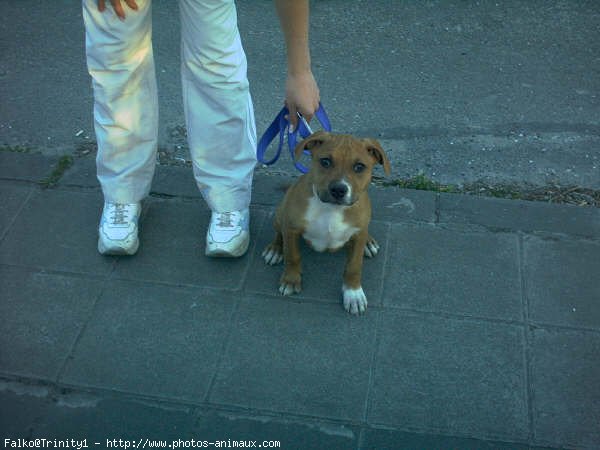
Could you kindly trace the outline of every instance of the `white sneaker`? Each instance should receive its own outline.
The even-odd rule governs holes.
[[[98,251],[104,255],[134,255],[139,248],[138,229],[138,221],[141,210],[141,203],[135,203],[128,204],[119,203],[105,202],[99,228]]]
[[[212,213],[209,227],[207,233],[205,255],[212,257],[238,257],[244,255],[248,249],[249,241],[249,209],[244,210],[220,213]]]

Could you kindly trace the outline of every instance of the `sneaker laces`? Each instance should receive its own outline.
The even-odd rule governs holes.
[[[232,212],[226,212],[222,213],[219,213],[217,217],[217,227],[222,228],[230,228],[234,227],[234,225],[232,221],[233,217],[232,218],[233,214]]]
[[[109,212],[110,218],[111,220],[110,225],[115,226],[123,225],[127,225],[129,217],[128,216],[129,213],[128,204],[119,203],[111,204],[111,209]]]

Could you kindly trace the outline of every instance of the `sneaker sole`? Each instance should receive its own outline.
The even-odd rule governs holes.
[[[234,258],[243,256],[247,252],[249,245],[249,237],[244,243],[232,251],[229,251],[222,249],[217,248],[217,249],[210,250],[207,244],[205,251],[205,255],[209,257],[220,258]]]
[[[131,247],[127,248],[115,245],[116,246],[105,246],[101,239],[99,237],[98,244],[98,249],[99,253],[103,255],[118,256],[129,256],[134,255],[137,251],[139,247],[139,239],[137,239]]]

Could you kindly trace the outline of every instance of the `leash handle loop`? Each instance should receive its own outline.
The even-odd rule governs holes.
[[[289,120],[285,118],[289,113],[288,109],[284,106],[267,129],[260,139],[257,146],[257,160],[262,163],[268,165],[274,164],[280,157],[284,142],[284,135],[287,135],[288,146],[294,166],[302,173],[308,172],[308,168],[300,163],[295,161],[294,150],[298,141],[298,134],[303,139],[312,134],[304,119],[300,116],[298,121],[298,125],[293,132],[289,131],[290,125]],[[331,125],[328,117],[321,103],[320,102],[319,107],[315,113],[315,116],[325,131],[331,131]],[[269,160],[265,159],[266,150],[269,145],[278,134],[279,136],[279,143],[274,157]],[[310,154],[305,150],[305,154]]]
[[[283,141],[284,137],[281,131],[288,126],[287,119],[284,118],[287,113],[287,109],[284,107],[276,116],[260,139],[257,146],[257,158],[259,162],[268,165],[274,164],[280,156],[283,145]],[[277,148],[275,156],[270,160],[265,160],[265,154],[268,146],[279,133],[279,144]]]

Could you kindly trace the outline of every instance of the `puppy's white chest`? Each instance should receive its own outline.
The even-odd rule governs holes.
[[[344,209],[347,207],[321,202],[317,197],[312,197],[309,201],[308,207],[305,215],[306,227],[303,237],[307,240],[313,249],[317,251],[334,250],[338,249],[344,245],[355,233],[359,231],[359,228],[352,226],[344,221]]]

